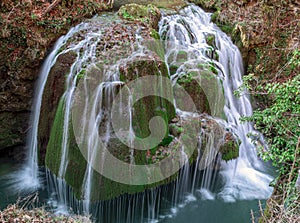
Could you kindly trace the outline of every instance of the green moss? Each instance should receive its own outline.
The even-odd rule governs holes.
[[[211,62],[209,67],[210,71],[214,73],[214,74],[218,74],[218,71],[214,63]]]
[[[160,36],[158,32],[154,29],[151,29],[150,36],[155,39],[158,40],[160,40]]]
[[[194,77],[197,77],[199,75],[198,72],[190,72],[181,77],[178,81],[179,84],[183,84],[192,82],[194,79]]]
[[[62,98],[59,103],[53,124],[51,131],[49,142],[48,141],[45,163],[48,169],[50,169],[53,174],[58,175],[61,162],[62,145],[62,141],[64,124],[64,99]],[[84,176],[87,162],[81,153],[76,143],[75,137],[73,131],[72,125],[70,125],[69,133],[68,150],[68,164],[65,179],[68,183],[73,189],[75,196],[80,200],[82,183]]]
[[[160,13],[159,9],[155,6],[150,4],[146,6],[142,5],[134,4],[135,3],[131,4],[128,4],[123,6],[119,9],[118,14],[121,18],[128,20],[137,21],[139,21],[150,24],[150,26],[155,27],[156,29],[158,21],[160,17]]]
[[[183,87],[186,92],[190,95],[196,107],[197,111],[199,111],[199,113],[204,113],[202,112],[210,113],[209,103],[208,102],[206,93],[202,88],[197,81],[199,77],[199,72],[191,72],[179,78],[177,83],[182,87]],[[185,103],[190,103],[183,100],[179,101],[177,101],[178,105],[180,105],[183,107],[190,107],[190,105]],[[186,98],[183,96],[179,96],[179,94],[176,98],[180,99],[181,98]],[[201,73],[201,78],[204,77],[204,73]],[[175,93],[178,94],[178,92]]]
[[[207,44],[213,47],[215,47],[216,46],[215,41],[215,36],[213,34],[210,34],[206,35],[206,40]]]
[[[178,65],[173,65],[175,64],[169,66],[169,68],[170,76],[174,75],[177,71],[179,67]]]
[[[65,179],[68,183],[68,184],[72,186],[74,194],[75,194],[77,198],[80,198],[81,194],[82,183],[83,181],[86,169],[87,163],[86,159],[83,156],[76,142],[72,125],[72,121],[70,121],[69,138],[69,143],[68,160],[69,160],[65,177]]]
[[[169,126],[170,132],[172,135],[176,137],[180,135],[184,130],[182,127],[178,126],[175,124],[170,124]]]
[[[162,146],[167,146],[173,141],[174,137],[170,135],[166,136],[168,137],[165,137],[159,145]]]
[[[47,147],[47,151],[45,161],[45,165],[56,175],[58,175],[61,159],[62,135],[64,124],[63,119],[64,121],[64,102],[63,98],[62,98],[59,103],[55,117],[51,131],[49,141]]]
[[[86,69],[82,69],[77,75],[77,80],[78,80],[82,79],[85,75],[86,73]]]
[[[169,121],[175,116],[175,111],[174,106],[170,102],[165,99],[155,96],[146,96],[135,102],[133,108],[134,112],[133,117],[133,128],[137,137],[144,138],[150,135],[149,122],[152,117],[159,116],[163,118],[167,126]],[[127,82],[135,79],[141,77],[149,75],[163,76],[168,77],[168,73],[167,68],[165,63],[161,61],[158,62],[153,60],[153,58],[148,59],[149,58],[145,58],[145,60],[135,60],[130,63],[125,65],[124,72],[120,72],[120,80]],[[145,92],[145,89],[149,89],[149,91],[157,90],[157,87],[147,84],[142,84],[135,88],[135,92]],[[172,99],[173,92],[166,92],[168,98]],[[156,92],[158,93],[154,95],[159,95],[161,92]]]
[[[233,33],[234,29],[234,25],[229,24],[225,23],[226,24],[218,23],[217,24],[223,32],[224,32],[229,35],[231,35]]]
[[[216,22],[219,15],[219,11],[215,11],[212,15],[211,17],[211,21],[215,23]]]
[[[238,144],[234,141],[229,141],[221,146],[220,151],[222,155],[222,160],[228,161],[234,159],[236,159],[239,155],[239,148]]]

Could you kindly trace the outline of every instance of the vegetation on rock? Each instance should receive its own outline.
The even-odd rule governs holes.
[[[158,27],[158,23],[160,19],[160,15],[161,15],[160,11],[157,7],[150,4],[146,6],[135,4],[129,4],[121,7],[118,12],[119,16],[124,19],[131,20],[135,20],[140,21],[144,23],[149,24],[152,28],[157,29]]]

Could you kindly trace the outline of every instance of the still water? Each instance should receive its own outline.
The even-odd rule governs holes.
[[[184,222],[195,223],[244,223],[251,222],[251,210],[253,210],[255,216],[259,215],[259,200],[238,200],[234,202],[224,202],[224,200],[209,192],[204,190],[195,190],[194,195],[187,195],[184,200],[175,207],[165,205],[161,209],[157,219],[153,220],[153,218],[150,222],[172,223],[180,223]],[[42,206],[52,211],[57,211],[54,207],[50,205],[52,199],[46,188],[42,188],[37,191],[33,191],[25,193],[21,193],[15,186],[14,183],[16,179],[12,178],[18,175],[15,174],[22,166],[14,164],[12,159],[5,158],[0,158],[0,208],[1,210],[9,204],[15,203],[19,199],[27,197],[21,204],[27,203],[27,207],[38,206]],[[38,193],[38,200],[33,201],[30,195]],[[265,206],[265,200],[261,200],[262,205]],[[144,222],[149,222],[146,218]],[[162,200],[168,198],[161,198]]]

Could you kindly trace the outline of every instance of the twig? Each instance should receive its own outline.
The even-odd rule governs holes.
[[[260,199],[259,201],[259,207],[261,219],[262,218],[265,220],[262,206]]]
[[[252,223],[255,223],[255,220],[252,208],[251,211],[251,215]]]
[[[60,0],[56,0],[49,6],[48,7],[43,13],[43,15],[46,15],[48,13],[62,1]]]
[[[9,18],[13,12],[15,8],[19,6],[20,5],[20,1],[18,4],[14,5],[9,13],[6,18],[6,22],[4,27],[2,31],[2,36],[5,37],[5,33],[7,32],[7,29]],[[6,37],[8,37],[7,35]]]
[[[299,150],[300,146],[300,137],[298,137],[298,140],[294,155],[294,158],[291,170],[289,176],[288,180],[288,184],[290,184],[291,180],[292,180],[293,172],[294,171],[297,158],[297,154]],[[287,197],[289,194],[290,190],[288,190],[288,192]]]

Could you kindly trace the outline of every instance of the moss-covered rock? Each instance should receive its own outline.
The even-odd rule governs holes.
[[[110,130],[110,138],[107,143],[107,150],[119,160],[130,164],[133,160],[136,165],[160,163],[155,175],[166,176],[163,181],[145,185],[128,185],[116,182],[103,176],[94,170],[92,172],[91,201],[112,199],[126,193],[136,193],[159,185],[168,183],[176,178],[177,172],[171,176],[167,174],[172,168],[173,163],[161,162],[166,156],[179,156],[175,152],[182,147],[181,141],[185,146],[185,150],[192,164],[196,159],[198,154],[193,152],[197,146],[197,135],[200,130],[200,120],[180,120],[175,115],[175,110],[172,103],[165,99],[155,96],[160,94],[153,83],[146,82],[134,91],[141,92],[146,89],[152,90],[154,94],[141,98],[133,104],[133,128],[135,135],[142,139],[150,136],[149,121],[155,116],[160,116],[166,125],[166,132],[160,143],[154,147],[150,147],[145,150],[136,150],[132,154],[130,148],[118,139],[114,130]],[[119,78],[123,83],[113,90],[117,92],[121,90],[123,85],[130,83],[137,79],[151,76],[163,78],[169,80],[167,67],[164,61],[164,54],[162,46],[156,41],[147,41],[152,38],[157,39],[156,30],[143,23],[144,19],[149,19],[149,13],[157,12],[150,6],[140,6],[134,5],[135,12],[131,7],[127,12],[126,6],[120,9],[119,14],[124,17],[125,13],[133,12],[136,17],[129,17],[122,25],[108,22],[104,29],[104,35],[97,46],[96,57],[107,66],[112,62],[103,61],[116,55],[124,55],[126,59],[119,66]],[[42,148],[46,145],[47,149],[46,160],[46,166],[54,175],[59,176],[63,141],[65,101],[61,98],[64,88],[64,76],[68,71],[75,58],[74,53],[59,56],[55,65],[50,72],[45,91],[47,95],[43,98],[41,121],[46,123],[40,123],[40,136],[44,144]],[[212,113],[206,97],[216,97],[215,93],[220,90],[215,74],[217,69],[211,64],[199,64],[201,77],[192,73],[182,76],[178,81],[193,99],[199,112]],[[73,190],[78,199],[83,199],[83,183],[87,166],[87,162],[77,143],[72,124],[72,116],[70,120],[67,147],[67,158],[66,171],[63,177]],[[141,43],[147,48],[138,56],[130,51],[126,54],[122,54],[124,49],[119,45],[119,39],[125,44],[131,45],[135,40],[135,31],[136,26],[142,26],[141,34],[146,41]],[[78,80],[90,74],[90,80],[96,80],[95,76],[100,75],[97,69],[103,65],[97,62],[92,68],[86,67],[79,72]],[[105,126],[102,122],[99,126],[99,137],[105,137]],[[186,60],[187,52],[181,52],[177,55],[179,60]],[[171,88],[167,93],[168,97],[172,102],[174,92]],[[213,129],[221,140],[223,136],[218,130],[221,127]],[[111,25],[117,28],[112,31],[106,27]],[[111,173],[119,174],[116,169],[111,168]],[[208,91],[201,89],[202,85],[207,87]],[[50,137],[45,136],[50,130]],[[126,30],[125,34],[119,30]],[[75,126],[76,130],[81,126]],[[158,12],[155,16],[159,18]]]
[[[233,136],[231,133],[227,132],[224,137],[223,143],[220,148],[220,152],[222,155],[222,160],[228,161],[234,159],[238,158],[239,154],[239,145],[237,141]]]
[[[205,150],[209,150],[213,149],[216,157],[218,155],[216,154],[221,154],[221,159],[225,161],[227,161],[238,158],[239,154],[239,141],[237,137],[233,135],[234,134],[225,129],[225,127],[220,124],[209,116],[204,116],[201,118],[202,138],[202,143],[201,150],[204,154]]]
[[[142,5],[134,4],[128,4],[121,7],[118,12],[119,16],[124,19],[131,20],[136,20],[141,21],[150,25],[151,28],[157,29],[159,20],[160,20],[161,14],[159,9],[153,5],[150,4],[146,6]]]
[[[49,94],[50,98],[46,96],[43,99],[43,106],[51,104],[51,108],[43,108],[43,118],[40,125],[41,136],[47,132],[45,126],[51,127],[51,132],[49,140],[45,139],[47,147],[46,162],[46,166],[54,175],[59,176],[59,171],[61,162],[62,146],[62,134],[64,130],[64,119],[65,103],[63,98],[61,98],[59,104],[56,100],[56,96],[62,93],[64,88],[64,74],[68,72],[75,56],[72,52],[70,55],[61,55],[52,69],[47,84],[46,90]],[[152,117],[157,115],[163,117],[166,127],[175,114],[174,107],[167,101],[158,97],[151,96],[143,98],[136,103],[134,107],[133,126],[136,135],[142,138],[147,137],[149,133],[149,121]],[[120,73],[120,80],[128,83],[140,77],[151,76],[160,76],[165,77],[168,81],[168,71],[166,65],[155,50],[149,52],[143,57],[133,57],[119,67]],[[162,184],[168,183],[176,177],[176,173],[172,176],[168,176],[166,180],[148,185],[128,185],[116,182],[101,175],[97,172],[93,170],[93,181],[91,196],[93,201],[111,199],[125,193],[137,193],[156,186]],[[83,199],[83,194],[82,190],[84,177],[87,166],[86,160],[80,151],[76,142],[70,119],[68,142],[67,147],[68,151],[67,156],[68,161],[64,178],[68,184],[72,187],[75,194],[78,199]],[[163,158],[163,154],[169,153],[168,151],[173,150],[169,146],[173,140],[173,136],[169,136],[167,127],[166,135],[160,144],[154,148],[149,148],[148,151],[134,151],[134,162],[138,165],[143,165],[157,162]],[[107,145],[108,151],[120,160],[130,163],[130,148],[125,145],[111,132],[111,137]],[[79,73],[79,78],[84,78],[89,72],[93,75],[98,75],[95,69],[86,69],[83,73]],[[45,117],[46,113],[50,113],[55,112],[55,117],[52,124],[51,117]],[[163,174],[167,167],[163,166],[158,174]],[[143,88],[151,88],[153,85],[149,84],[141,86]],[[55,92],[50,93],[50,89]],[[102,131],[100,126],[100,136]],[[57,85],[53,84],[60,81]],[[113,46],[110,51],[114,50]],[[170,96],[173,93],[169,92]]]
[[[205,93],[202,88],[197,81],[198,80],[193,79],[193,77],[197,77],[199,73],[195,73],[191,72],[182,77],[178,80],[178,84],[182,86],[187,92],[190,95],[194,102],[199,113],[204,113],[211,114],[209,105],[207,97]]]
[[[136,135],[143,138],[150,134],[149,126],[149,122],[151,118],[155,116],[159,116],[163,118],[167,125],[172,118],[173,118],[175,114],[175,110],[173,105],[166,99],[149,95],[149,96],[142,98],[134,104],[133,125],[134,130]],[[128,82],[132,81],[140,77],[144,77],[150,75],[156,76],[160,76],[168,78],[168,72],[166,64],[162,61],[160,57],[156,55],[152,52],[149,56],[142,57],[138,56],[126,64],[120,67],[120,80]],[[146,83],[136,87],[140,87],[134,91],[141,92],[154,92],[158,90],[156,85],[152,83]],[[171,89],[165,94],[171,100],[173,98]],[[154,95],[160,95],[160,92],[158,92]]]
[[[217,108],[219,106],[220,108],[223,100],[220,100],[218,105],[215,103],[208,103],[211,102],[217,102],[219,97],[222,98],[222,89],[221,84],[219,80],[215,74],[219,71],[211,64],[199,64],[199,71],[192,71],[183,75],[179,77],[177,83],[184,88],[184,89],[192,99],[194,104],[195,104],[196,108],[199,113],[205,113],[213,115],[220,114]],[[183,107],[189,106],[184,104],[187,102],[183,100],[184,101],[178,101],[178,104],[184,105]],[[175,98],[185,98],[178,95]],[[176,90],[175,94],[179,94]],[[214,114],[211,114],[213,110]]]
[[[159,8],[169,9],[173,9],[177,10],[187,5],[187,3],[183,0],[114,0],[114,4],[113,5],[115,9],[119,9],[123,5],[135,3],[136,4],[145,5],[152,4]]]

